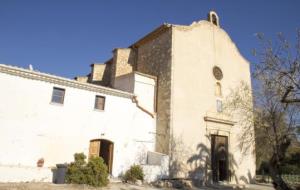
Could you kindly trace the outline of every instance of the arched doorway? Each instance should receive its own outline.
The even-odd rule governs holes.
[[[107,166],[108,167],[108,171],[111,175],[112,171],[113,157],[113,149],[114,145],[113,142],[105,139],[94,139],[90,141],[89,153],[89,157],[95,156],[99,156],[103,158],[104,162]]]

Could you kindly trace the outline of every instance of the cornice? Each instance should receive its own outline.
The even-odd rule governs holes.
[[[133,71],[134,73],[148,78],[155,79],[153,80],[157,81],[157,77],[153,75],[146,74],[141,72],[135,71]]]
[[[206,121],[218,123],[229,125],[232,125],[233,126],[236,122],[228,120],[221,119],[207,116],[205,116],[204,119]]]
[[[204,120],[207,122],[211,122],[223,124],[227,125],[231,125],[232,126],[236,124],[236,122],[232,120],[233,119],[229,116],[221,113],[212,112],[208,112],[207,112],[205,117],[204,115]]]
[[[53,75],[38,72],[12,66],[4,65],[5,64],[0,64],[0,73],[4,73],[7,74],[24,78],[36,80],[50,83],[64,86],[71,87],[79,89],[84,90],[100,93],[127,98],[133,98],[134,94],[110,88],[92,84],[79,82],[74,80],[69,79]]]
[[[146,35],[142,38],[133,44],[128,47],[131,48],[136,48],[156,38],[161,35],[161,34],[165,32],[170,28],[173,26],[170,24],[164,23],[154,30]]]

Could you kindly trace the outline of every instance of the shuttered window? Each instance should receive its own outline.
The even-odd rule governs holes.
[[[62,104],[64,103],[65,89],[54,87],[53,90],[51,102],[54,103]]]
[[[96,96],[95,99],[95,103],[94,108],[98,110],[104,110],[105,104],[105,97],[101,96]]]

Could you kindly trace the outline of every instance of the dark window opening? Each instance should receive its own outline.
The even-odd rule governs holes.
[[[213,135],[211,137],[211,164],[213,177],[213,181],[215,182],[224,181],[228,181],[229,179],[229,169],[228,150],[228,137],[225,136]]]
[[[54,87],[53,90],[51,102],[54,103],[62,104],[64,103],[65,89]]]
[[[216,25],[217,26],[218,25],[217,20],[217,18],[215,14],[212,14],[212,23]]]
[[[105,97],[101,96],[96,96],[95,101],[95,103],[94,108],[98,110],[104,110],[105,104]]]
[[[102,157],[104,162],[107,166],[108,167],[108,171],[111,175],[112,171],[113,163],[113,153],[114,145],[111,141],[103,139],[96,139],[90,141],[89,154],[89,158],[93,157],[94,156],[98,157]]]

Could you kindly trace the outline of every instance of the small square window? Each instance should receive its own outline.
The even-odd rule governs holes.
[[[54,103],[62,104],[64,103],[65,89],[54,87],[53,90],[51,102]]]
[[[222,101],[221,100],[217,100],[217,112],[222,112],[223,110],[222,105]]]
[[[96,96],[95,99],[95,103],[94,108],[98,110],[104,110],[105,104],[105,97],[101,96]]]

